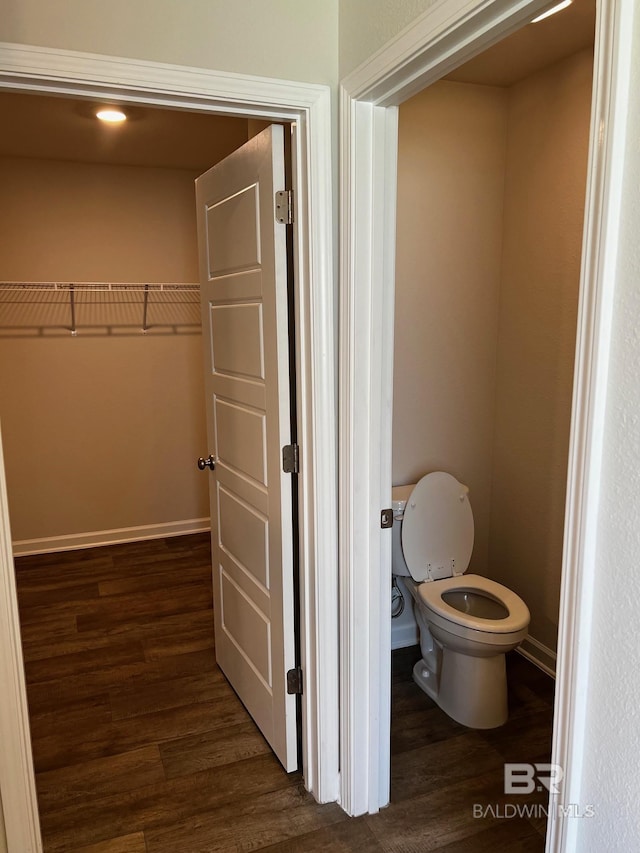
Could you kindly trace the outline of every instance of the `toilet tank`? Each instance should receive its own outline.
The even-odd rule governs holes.
[[[392,574],[404,577],[411,577],[402,552],[401,536],[402,522],[407,501],[416,484],[393,486],[392,493],[393,524],[392,533]]]

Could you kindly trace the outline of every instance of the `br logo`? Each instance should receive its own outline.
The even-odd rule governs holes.
[[[560,765],[544,763],[505,763],[504,768],[504,790],[506,794],[530,794],[536,791],[546,790],[552,794],[560,794],[560,786],[564,773]]]

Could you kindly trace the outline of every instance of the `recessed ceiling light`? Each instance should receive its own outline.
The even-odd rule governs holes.
[[[572,2],[572,0],[563,0],[563,1],[549,9],[532,20],[531,23],[535,23],[541,21],[558,12],[568,7]]]
[[[122,111],[114,108],[101,108],[96,113],[96,117],[100,120],[109,123],[119,123],[124,122],[127,118],[126,114]]]

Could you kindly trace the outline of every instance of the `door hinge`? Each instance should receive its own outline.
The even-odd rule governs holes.
[[[393,509],[391,508],[381,510],[380,521],[380,525],[382,529],[385,529],[393,527]]]
[[[283,471],[286,473],[299,473],[299,448],[297,444],[292,444],[282,447],[282,457]]]
[[[297,667],[287,671],[287,690],[288,694],[303,694],[303,676],[301,667]]]
[[[289,190],[275,192],[275,217],[277,222],[289,225],[293,223],[293,192]]]

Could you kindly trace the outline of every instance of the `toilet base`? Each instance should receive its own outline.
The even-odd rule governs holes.
[[[438,695],[437,678],[436,674],[432,672],[422,659],[413,666],[413,680],[432,700],[438,703]]]
[[[417,662],[413,670],[414,682],[454,720],[470,728],[487,729],[498,727],[504,724],[508,717],[505,653],[486,657],[477,657],[455,651],[449,648],[443,648],[437,658],[430,656],[429,663],[422,659]],[[438,660],[437,667],[432,666]]]

